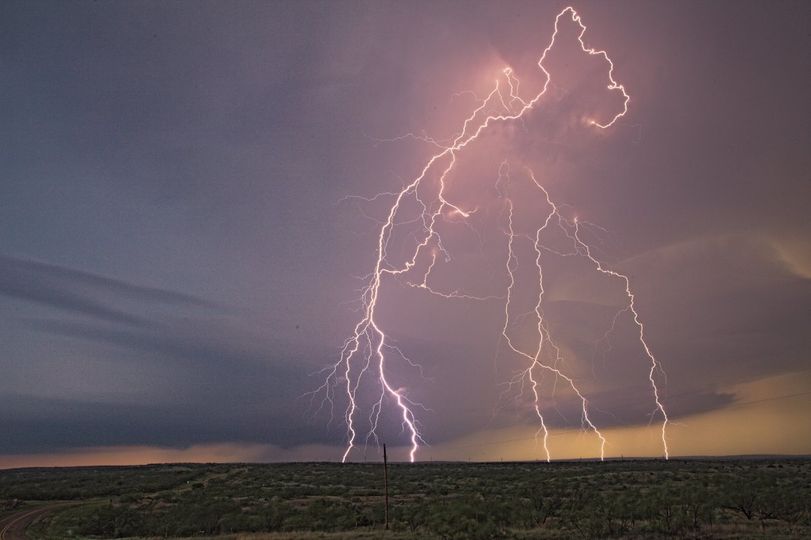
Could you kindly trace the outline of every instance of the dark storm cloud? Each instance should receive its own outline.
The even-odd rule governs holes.
[[[110,307],[112,305],[123,300],[133,300],[137,302],[155,303],[203,308],[214,308],[214,304],[189,295],[157,288],[140,286],[98,275],[50,264],[0,255],[0,294],[94,317],[113,322],[140,325],[145,324],[146,320]]]
[[[29,321],[30,326],[39,331],[56,335],[109,344],[143,354],[145,361],[168,362],[178,362],[187,367],[202,367],[209,370],[218,369],[223,376],[244,368],[253,369],[256,365],[268,362],[268,350],[258,350],[254,343],[247,347],[238,336],[212,336],[210,332],[212,323],[185,322],[183,326],[175,325],[155,325],[148,329],[124,329],[67,321],[45,320]],[[284,345],[270,343],[268,348],[278,350]],[[278,366],[284,368],[289,376],[294,370],[289,366]]]
[[[355,322],[357,279],[371,268],[378,224],[362,216],[385,217],[385,207],[336,203],[343,195],[392,191],[417,174],[429,149],[410,140],[387,143],[376,140],[412,132],[443,138],[451,134],[474,101],[463,90],[487,91],[505,63],[513,66],[528,93],[541,78],[536,64],[559,6],[534,2],[194,2],[8,2],[0,4],[0,247],[0,374],[0,453],[108,444],[183,445],[233,440],[285,445],[312,442],[343,444],[344,430],[324,413],[311,421],[301,395],[320,383],[308,375],[331,360]],[[437,268],[438,286],[465,284],[503,294],[503,237],[482,218],[500,204],[492,186],[502,156],[535,166],[555,198],[606,229],[589,238],[606,263],[631,274],[648,335],[668,374],[665,400],[675,419],[723,408],[738,398],[731,385],[808,367],[811,258],[808,254],[811,154],[808,13],[804,3],[628,3],[584,2],[576,7],[589,27],[586,42],[613,55],[616,76],[632,94],[629,114],[611,130],[595,135],[579,122],[583,114],[614,109],[602,61],[583,62],[562,39],[549,101],[522,125],[493,128],[476,159],[466,152],[450,185],[453,196],[482,207],[470,222],[482,227],[483,246],[451,229],[446,236],[456,266]],[[402,350],[423,366],[425,380],[410,366],[391,363],[396,383],[432,411],[419,413],[429,442],[448,440],[486,428],[532,422],[526,403],[499,401],[500,385],[521,366],[497,347],[503,313],[498,305],[437,302],[418,291],[387,284],[380,319]],[[628,320],[621,321],[609,350],[600,339],[620,299],[587,268],[550,264],[547,315],[570,356],[567,366],[586,387],[604,425],[647,424],[651,404],[645,366]],[[564,393],[547,402],[560,408],[555,426],[579,426],[577,403]],[[384,416],[391,442],[403,439],[389,409]]]
[[[40,335],[88,343],[95,356],[112,365],[135,361],[141,369],[152,366],[171,380],[171,392],[158,396],[155,402],[145,394],[141,403],[119,403],[110,395],[95,398],[52,399],[11,393],[2,396],[2,423],[20,436],[4,438],[0,451],[9,453],[34,451],[38,449],[80,446],[90,438],[94,444],[179,446],[235,440],[243,442],[265,442],[269,439],[283,445],[329,440],[327,431],[315,424],[302,424],[300,416],[308,409],[309,401],[303,394],[313,386],[305,365],[314,365],[282,343],[265,343],[255,337],[249,340],[238,332],[229,332],[227,323],[190,320],[159,323],[154,321],[149,327],[122,327],[62,320],[30,320],[26,323]],[[126,351],[127,355],[115,355],[114,350]]]
[[[112,446],[119,445],[147,445],[183,447],[193,444],[215,443],[224,441],[265,442],[269,437],[290,444],[329,442],[333,438],[322,428],[289,421],[291,412],[269,403],[264,410],[251,410],[243,400],[219,401],[215,395],[208,399],[169,406],[123,404],[35,398],[27,396],[13,396],[0,411],[0,421],[8,433],[13,433],[15,437],[4,437],[0,443],[0,453],[37,453],[47,449],[62,449],[88,446],[88,440],[94,445]],[[285,384],[290,381],[277,377],[277,384]]]
[[[590,399],[595,406],[594,417],[598,424],[607,428],[643,424],[656,417],[655,407],[651,406],[650,398],[651,392],[650,387],[642,384],[635,386],[623,386],[620,391],[613,389],[609,391],[591,394]],[[735,394],[716,391],[712,389],[692,389],[681,393],[669,392],[666,397],[668,414],[675,421],[688,416],[720,409],[734,402],[736,398]],[[580,403],[573,400],[557,406],[555,410],[559,418],[552,418],[551,425],[564,426],[572,426],[572,419],[579,419],[580,411]]]

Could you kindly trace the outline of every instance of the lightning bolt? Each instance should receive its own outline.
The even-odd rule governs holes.
[[[578,248],[594,265],[600,273],[614,277],[622,281],[628,301],[627,308],[631,312],[633,320],[638,330],[638,338],[650,363],[650,370],[648,376],[653,392],[656,409],[663,417],[661,429],[661,438],[666,459],[669,459],[669,451],[666,434],[667,425],[670,421],[660,398],[660,392],[655,380],[654,376],[657,371],[661,371],[661,367],[645,338],[645,329],[635,305],[635,296],[631,288],[629,277],[625,274],[604,267],[602,263],[592,255],[590,247],[581,240],[579,222],[575,218],[573,236],[577,242]]]
[[[380,290],[385,279],[393,279],[408,286],[442,298],[469,301],[504,300],[504,325],[500,336],[510,351],[526,361],[526,367],[508,384],[531,388],[534,412],[541,424],[536,436],[541,435],[546,458],[550,461],[549,430],[544,418],[539,385],[544,373],[564,382],[580,400],[582,426],[593,432],[599,442],[601,459],[605,456],[606,439],[591,419],[589,401],[573,379],[562,370],[563,353],[552,337],[543,312],[544,288],[543,253],[553,251],[542,243],[542,236],[551,227],[557,227],[571,240],[574,252],[557,254],[584,256],[599,272],[624,281],[630,311],[639,330],[639,339],[651,364],[649,376],[657,409],[664,418],[661,431],[666,458],[668,454],[666,434],[668,420],[654,376],[660,366],[648,345],[628,277],[602,265],[582,238],[578,221],[567,220],[533,172],[527,168],[526,175],[543,194],[548,208],[544,221],[531,237],[516,234],[513,225],[514,202],[502,191],[511,182],[508,163],[502,163],[496,185],[505,202],[507,258],[505,266],[507,282],[505,296],[472,295],[458,291],[441,291],[428,283],[439,257],[449,262],[450,255],[444,246],[437,225],[442,221],[466,220],[477,210],[460,207],[446,197],[448,180],[460,153],[492,125],[521,120],[540,103],[552,79],[544,63],[558,38],[560,20],[568,20],[578,26],[577,40],[583,53],[602,58],[608,65],[608,90],[619,93],[623,101],[622,109],[605,121],[589,120],[588,125],[606,130],[627,113],[630,97],[623,86],[614,79],[614,64],[605,51],[587,47],[583,39],[586,29],[579,14],[571,7],[566,7],[555,17],[552,35],[537,64],[545,77],[540,91],[526,100],[519,95],[520,82],[511,67],[504,68],[488,94],[481,99],[471,92],[477,104],[449,140],[443,141],[423,135],[408,134],[387,141],[415,138],[437,148],[415,177],[398,192],[384,193],[360,200],[371,201],[389,195],[393,201],[378,232],[374,267],[360,293],[360,317],[341,349],[337,361],[323,370],[326,374],[323,384],[311,393],[311,400],[317,395],[324,395],[317,411],[327,407],[334,419],[335,389],[344,388],[347,405],[343,412],[347,444],[341,460],[347,461],[358,444],[360,402],[358,395],[363,380],[373,379],[379,391],[368,416],[369,429],[365,441],[376,440],[381,413],[388,402],[393,406],[410,443],[409,458],[413,463],[423,439],[414,409],[422,406],[409,398],[407,390],[396,385],[390,375],[389,363],[398,357],[412,366],[416,366],[392,341],[379,322]],[[537,345],[530,352],[520,348],[510,336],[511,311],[517,261],[514,244],[521,239],[528,239],[534,249],[539,291],[532,314],[536,321]],[[412,254],[400,262],[392,261],[387,252],[393,229],[401,223],[419,223],[420,228]],[[416,220],[402,220],[405,202],[412,199],[420,207],[420,214]],[[426,260],[424,270],[416,280],[408,276]]]
[[[508,334],[510,323],[510,302],[515,281],[513,266],[516,258],[512,247],[516,236],[512,225],[513,205],[511,200],[507,199],[508,217],[508,254],[506,268],[509,278],[507,297],[504,307],[505,319],[502,336],[510,350],[529,361],[528,367],[520,373],[518,379],[528,378],[533,396],[533,407],[541,425],[540,431],[543,435],[543,444],[547,462],[551,459],[548,443],[549,433],[540,407],[539,382],[535,374],[538,370],[548,372],[565,381],[581,401],[582,420],[595,434],[600,442],[600,458],[604,460],[606,439],[592,421],[589,415],[588,401],[575,383],[573,379],[563,373],[557,366],[562,358],[560,347],[553,341],[545,321],[542,307],[545,290],[543,278],[542,251],[542,236],[554,219],[559,227],[563,227],[567,222],[561,215],[558,207],[551,199],[548,192],[537,180],[533,172],[528,169],[527,173],[536,187],[543,193],[550,209],[542,225],[536,231],[532,244],[536,256],[534,261],[537,270],[539,290],[537,301],[534,308],[534,312],[537,322],[538,344],[533,355],[517,347]],[[552,366],[542,360],[545,343],[553,350],[555,362]]]

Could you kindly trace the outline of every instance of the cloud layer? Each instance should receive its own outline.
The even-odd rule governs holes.
[[[409,132],[447,138],[506,64],[513,67],[528,94],[542,81],[535,63],[548,38],[556,8],[545,4],[260,3],[245,2],[187,5],[5,2],[0,8],[2,154],[0,161],[0,443],[1,465],[20,464],[30,455],[121,460],[143,453],[156,459],[247,459],[338,458],[345,433],[339,422],[304,395],[320,384],[315,372],[334,359],[356,316],[356,291],[374,259],[375,236],[387,202],[340,198],[396,190],[416,173],[433,148],[415,139],[388,140]],[[589,223],[589,239],[606,263],[631,275],[650,340],[668,375],[665,402],[677,423],[672,444],[682,452],[811,452],[809,433],[790,429],[811,406],[802,396],[736,408],[739,402],[807,392],[811,282],[811,223],[807,218],[811,164],[809,39],[802,5],[587,3],[576,7],[589,27],[588,43],[609,50],[632,98],[629,116],[608,132],[594,134],[581,119],[616,107],[603,85],[605,66],[575,53],[570,27],[549,62],[554,78],[548,101],[523,124],[496,128],[459,163],[448,196],[479,208],[468,228],[447,223],[446,238],[454,260],[436,269],[437,284],[496,296],[504,291],[501,203],[493,186],[502,158],[532,166],[554,197]],[[423,365],[423,374],[403,364],[393,369],[397,383],[428,408],[419,416],[437,458],[468,458],[464,444],[502,449],[505,456],[532,457],[534,450],[523,441],[510,450],[499,442],[535,431],[527,400],[499,397],[518,364],[497,347],[502,314],[497,303],[442,302],[391,281],[384,286],[381,319],[401,348]],[[581,263],[549,257],[548,316],[566,351],[568,369],[588,392],[598,421],[615,436],[619,453],[654,453],[648,443],[651,403],[644,364],[627,318],[607,340],[603,335],[622,300],[620,291]],[[580,426],[576,400],[548,378],[543,398],[565,455],[591,455],[589,442],[568,433]],[[382,434],[395,446],[404,442],[393,411],[386,410]],[[521,227],[530,227],[539,203],[524,196]],[[405,224],[391,249],[395,257],[413,241]],[[732,444],[715,447],[698,444],[717,428]],[[799,387],[769,382],[794,373]],[[528,274],[523,274],[526,302],[534,298]],[[745,442],[750,429],[760,430],[756,446]]]

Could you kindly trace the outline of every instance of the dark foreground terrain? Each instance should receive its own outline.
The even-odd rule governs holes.
[[[0,536],[1,540],[31,539],[220,536],[251,539],[438,538],[811,538],[811,461],[806,459],[704,460],[468,464],[448,463],[389,465],[390,531],[384,531],[383,470],[379,464],[158,465],[154,466],[0,470]]]

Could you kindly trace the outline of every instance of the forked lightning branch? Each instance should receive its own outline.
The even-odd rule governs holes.
[[[341,460],[346,462],[359,445],[377,441],[383,411],[390,409],[396,413],[408,442],[410,460],[414,462],[424,442],[417,416],[427,410],[412,400],[394,377],[391,365],[395,362],[413,362],[392,341],[380,321],[381,287],[385,280],[398,279],[423,292],[454,301],[503,301],[503,325],[500,337],[510,353],[515,355],[525,365],[507,385],[529,389],[545,459],[550,461],[549,433],[538,380],[545,374],[552,375],[569,387],[578,400],[583,428],[592,433],[599,445],[601,460],[605,457],[607,440],[594,420],[590,402],[571,374],[565,372],[562,352],[544,315],[544,273],[545,239],[552,231],[569,239],[573,254],[586,260],[596,272],[610,277],[625,295],[626,303],[614,319],[627,314],[635,327],[639,342],[649,365],[648,374],[653,412],[661,421],[661,442],[665,458],[669,457],[667,436],[668,420],[657,381],[662,375],[661,367],[646,338],[645,328],[635,303],[635,296],[628,276],[610,268],[597,258],[582,234],[582,226],[576,218],[567,218],[533,171],[525,165],[503,162],[494,181],[504,203],[503,226],[507,257],[503,265],[506,282],[505,294],[494,297],[479,297],[455,290],[443,291],[429,284],[432,271],[447,253],[437,226],[451,215],[456,220],[469,218],[473,210],[448,198],[447,193],[457,161],[473,142],[495,124],[517,122],[539,108],[553,77],[546,66],[547,56],[555,46],[561,24],[575,24],[578,30],[577,40],[583,54],[604,60],[607,89],[622,97],[622,108],[606,118],[594,118],[587,122],[592,129],[608,130],[627,113],[630,97],[623,85],[614,79],[614,64],[606,52],[589,47],[584,40],[586,27],[573,7],[566,7],[556,17],[550,39],[537,64],[544,77],[540,92],[531,96],[520,96],[518,77],[510,67],[504,68],[491,90],[466,117],[453,138],[446,144],[427,138],[439,150],[422,165],[418,173],[401,191],[389,194],[393,201],[379,230],[374,247],[376,259],[360,296],[362,310],[351,334],[346,340],[336,362],[325,369],[325,381],[311,394],[324,398],[320,406],[334,414],[336,392],[343,393],[347,404],[343,412],[347,444]],[[529,242],[534,254],[533,261],[538,290],[531,315],[534,319],[532,346],[520,345],[512,334],[517,262],[516,242]],[[541,194],[544,204],[537,212],[540,217],[534,235],[517,235],[513,226],[515,206],[509,195],[509,184],[526,181]],[[419,225],[416,246],[403,261],[392,261],[387,249],[396,223],[406,219],[402,214],[415,204],[422,211],[415,222]],[[357,393],[370,387],[377,397],[372,406],[362,409]]]

